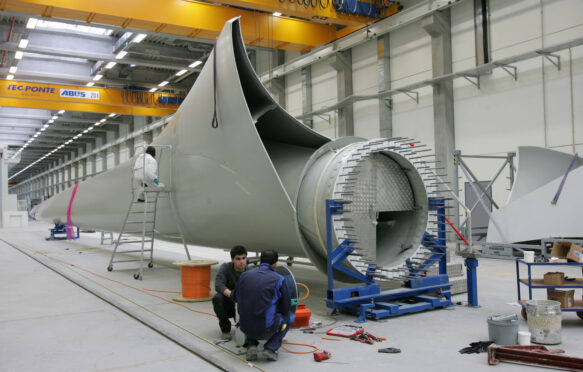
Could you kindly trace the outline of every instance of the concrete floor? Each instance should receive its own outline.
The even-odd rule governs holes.
[[[497,314],[518,313],[514,261],[481,259],[478,268],[479,308],[469,308],[463,304],[452,308],[429,311],[364,323],[365,330],[375,335],[388,338],[385,342],[369,345],[348,340],[334,341],[322,339],[324,331],[335,325],[354,324],[355,317],[342,314],[331,317],[325,305],[326,277],[310,266],[294,265],[292,270],[297,280],[309,286],[311,293],[305,303],[312,312],[312,321],[320,321],[326,326],[315,334],[304,334],[296,328],[289,331],[285,341],[310,345],[332,352],[332,359],[319,363],[314,362],[309,346],[283,345],[290,350],[309,353],[297,354],[280,350],[279,362],[268,362],[261,358],[252,364],[232,352],[238,350],[230,343],[220,348],[213,344],[220,334],[216,318],[200,312],[212,312],[212,304],[208,302],[189,303],[183,307],[169,302],[176,294],[148,290],[181,291],[179,267],[172,265],[173,261],[186,259],[183,248],[177,244],[158,242],[154,253],[156,261],[154,268],[146,270],[141,281],[133,280],[134,264],[119,265],[110,273],[106,269],[113,246],[99,246],[99,235],[82,233],[81,239],[74,241],[45,241],[50,225],[34,222],[27,228],[0,229],[0,254],[2,261],[0,276],[2,299],[0,307],[0,371],[171,371],[251,370],[291,371],[333,368],[338,371],[352,371],[356,368],[403,370],[416,371],[426,369],[437,371],[492,370],[508,371],[543,370],[539,368],[505,363],[495,366],[488,366],[486,354],[459,354],[458,350],[475,341],[488,340],[487,316]],[[573,313],[563,313],[562,344],[558,346],[573,356],[583,356],[583,322]],[[193,259],[215,259],[221,262],[229,260],[228,252],[192,246],[190,250]],[[377,350],[385,347],[397,347],[403,350],[401,354],[380,354]],[[581,277],[580,269],[570,268],[565,275]],[[534,291],[535,298],[545,299],[546,291],[538,289]],[[454,296],[454,301],[466,303],[466,294]],[[528,330],[526,322],[521,318],[520,330]],[[218,266],[213,266],[213,279]],[[581,289],[575,295],[580,298]]]

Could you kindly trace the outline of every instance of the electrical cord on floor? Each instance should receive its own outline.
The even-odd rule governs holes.
[[[283,341],[282,349],[290,353],[295,354],[307,354],[312,353],[318,350],[316,346],[308,344],[289,342],[287,341]],[[292,345],[308,347],[313,348],[313,350],[305,351],[295,351],[289,350],[283,346],[284,345]]]
[[[149,289],[145,288],[141,289],[122,282],[91,271],[77,265],[49,256],[45,253],[41,252],[37,252],[50,259],[58,262],[70,269],[73,267],[98,277],[121,285],[133,289],[142,293],[182,307],[190,311],[215,317],[215,314],[194,309],[186,305],[148,292],[182,293],[181,292]],[[142,308],[147,311],[168,322],[196,337],[231,354],[237,358],[247,363],[247,361],[226,349],[217,345],[201,336],[196,335],[187,329],[172,321],[150,310],[122,295],[79,273],[76,273],[111,292]],[[292,345],[312,348],[314,350],[304,351],[296,351],[290,350],[283,346],[282,349],[293,354],[308,354],[318,350],[317,346],[307,344],[284,341],[283,345]],[[307,290],[307,294],[297,301],[303,301],[308,297],[310,292],[308,286],[302,283],[295,283],[302,286]],[[261,368],[252,365],[260,370]]]
[[[296,285],[299,285],[305,288],[307,292],[305,296],[300,298],[297,300],[298,302],[303,301],[309,297],[310,291],[308,286],[302,283],[298,282],[296,282]]]
[[[141,288],[146,291],[156,292],[169,293],[178,294],[182,294],[182,292],[178,291],[173,291],[161,290],[157,290],[153,289]]]

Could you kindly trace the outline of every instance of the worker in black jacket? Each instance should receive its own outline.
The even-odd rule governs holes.
[[[231,323],[230,318],[235,318],[235,304],[230,298],[232,290],[234,290],[237,282],[243,272],[246,271],[247,263],[247,251],[245,247],[238,245],[232,248],[230,252],[231,262],[223,263],[220,267],[215,280],[215,287],[216,293],[212,299],[214,311],[219,320],[219,324],[222,334],[222,339],[227,340],[231,340]]]
[[[274,271],[278,258],[278,254],[274,249],[261,252],[259,268],[247,271],[242,274],[232,295],[233,300],[238,303],[239,322],[241,329],[246,336],[247,350],[246,359],[249,361],[257,359],[257,350],[258,340],[267,340],[264,346],[263,355],[269,360],[274,361],[278,359],[277,351],[281,346],[286,333],[293,321],[293,317],[290,313],[291,302],[289,290],[284,277]]]

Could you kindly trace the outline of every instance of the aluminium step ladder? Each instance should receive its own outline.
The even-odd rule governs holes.
[[[112,232],[101,231],[100,244],[101,245],[110,245],[114,243],[115,241]]]
[[[163,237],[180,238],[189,261],[191,259],[177,214],[173,198],[169,190],[155,188],[151,189],[145,188],[142,190],[132,190],[132,199],[129,206],[120,232],[117,239],[107,270],[112,272],[114,263],[131,262],[140,262],[139,269],[134,275],[134,279],[141,279],[144,266],[145,254],[149,254],[148,268],[153,268],[153,255],[154,241],[156,236]],[[160,234],[156,229],[156,219],[158,200],[165,198],[169,200],[175,222],[178,230],[173,237],[171,234]],[[124,244],[139,243],[141,244],[139,249],[118,250],[119,246]],[[138,201],[136,195],[143,191],[144,201]],[[127,256],[128,253],[139,253],[139,259],[132,256]],[[116,255],[124,255],[125,258],[116,259]],[[137,234],[141,237],[139,241],[135,239]]]

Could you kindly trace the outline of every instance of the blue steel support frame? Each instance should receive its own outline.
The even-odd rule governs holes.
[[[445,201],[440,198],[429,198],[429,210],[437,212],[437,237],[425,232],[421,243],[433,253],[423,264],[417,266],[421,269],[427,269],[432,266],[435,261],[438,261],[439,265],[439,275],[447,275],[446,233],[445,208]],[[421,275],[424,273],[420,270],[416,270],[412,269],[413,274]],[[412,262],[408,259],[406,262],[408,266],[412,267]]]
[[[367,275],[363,275],[355,271],[348,269],[340,264],[354,251],[353,246],[355,244],[348,239],[344,240],[335,250],[332,244],[332,215],[343,215],[343,204],[341,200],[327,199],[326,202],[326,217],[327,225],[326,229],[327,239],[327,263],[328,285],[328,290],[331,291],[334,289],[333,278],[333,270],[335,269],[355,278],[356,279],[370,285],[374,282],[372,274],[374,273],[374,268],[370,267],[367,270]]]
[[[449,279],[446,273],[445,216],[443,199],[429,198],[430,209],[438,211],[438,234],[436,238],[426,232],[421,243],[429,248],[433,253],[424,263],[418,266],[418,270],[414,269],[411,261],[406,261],[410,268],[412,277],[408,282],[409,289],[380,291],[380,286],[374,282],[375,265],[369,265],[365,275],[342,266],[342,262],[354,251],[354,243],[347,239],[342,242],[338,247],[334,248],[332,243],[333,229],[333,215],[342,215],[344,202],[340,200],[326,200],[327,271],[328,277],[327,306],[333,309],[332,314],[341,309],[358,315],[356,322],[365,322],[367,316],[377,319],[411,312],[440,307],[452,306]],[[334,289],[334,270],[342,272],[366,284],[365,285],[338,289]],[[440,276],[432,277],[424,277],[425,272],[435,261],[439,261]],[[406,309],[388,301],[398,301],[410,298],[419,302],[416,306],[407,305]],[[427,295],[440,292],[443,298]]]
[[[476,268],[478,267],[478,260],[474,258],[466,258],[465,263],[467,274],[468,303],[468,307],[479,307],[478,303],[477,280],[477,272]]]

